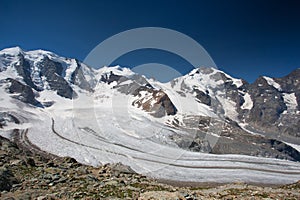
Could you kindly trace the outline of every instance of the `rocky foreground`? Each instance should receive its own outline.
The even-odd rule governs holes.
[[[254,186],[242,183],[229,184],[215,187],[177,187],[160,183],[152,179],[136,173],[130,168],[119,163],[115,164],[107,164],[96,168],[84,165],[71,158],[54,158],[50,156],[33,154],[27,150],[21,149],[14,143],[0,136],[0,199],[36,199],[40,200],[47,199],[142,199],[300,199],[300,181],[294,184],[282,186],[264,187]]]

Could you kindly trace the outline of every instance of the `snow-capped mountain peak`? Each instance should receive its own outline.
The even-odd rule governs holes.
[[[122,68],[122,67],[118,65],[116,66],[105,66],[101,68],[98,69],[97,72],[102,75],[105,75],[116,74],[114,75],[129,77],[135,74],[135,73],[128,68]]]
[[[20,81],[24,84],[30,86],[34,91],[52,90],[56,91],[60,95],[67,98],[72,98],[77,95],[72,85],[76,85],[80,88],[90,91],[94,87],[96,83],[94,70],[75,59],[72,59],[59,56],[51,52],[42,50],[25,51],[18,47],[10,48],[0,51],[0,70],[9,75],[9,77]]]
[[[13,55],[17,55],[21,53],[21,54],[25,53],[23,51],[20,47],[16,46],[16,47],[7,48],[0,51],[0,54],[6,54]]]

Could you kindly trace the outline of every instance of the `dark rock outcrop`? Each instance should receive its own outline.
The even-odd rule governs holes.
[[[19,124],[20,122],[14,115],[8,112],[0,112],[0,128],[3,128],[3,126],[6,126],[7,122],[16,123],[14,124]]]
[[[300,112],[300,68],[297,69],[293,71],[289,74],[288,75],[281,78],[276,78],[274,79],[281,87],[282,92],[289,93],[295,93],[296,98],[298,105],[298,109]]]
[[[34,92],[33,92],[32,88],[27,85],[25,85],[18,81],[7,77],[6,82],[10,83],[9,87],[8,88],[9,93],[16,94],[18,95],[14,97],[20,100],[25,103],[28,103],[32,105],[39,105],[39,103],[35,98]]]
[[[112,71],[108,74],[102,75],[100,81],[109,84],[113,82],[117,83],[113,88],[118,90],[120,92],[128,95],[132,95],[139,98],[132,102],[132,105],[139,107],[148,112],[155,117],[162,117],[166,115],[175,115],[177,111],[176,107],[174,105],[171,101],[167,94],[161,90],[154,89],[152,85],[141,75],[133,75],[129,77],[117,75],[115,75]],[[145,92],[146,96],[140,94]]]
[[[100,81],[104,82],[109,84],[115,81],[117,82],[124,76],[117,75],[112,72],[112,71],[108,74],[106,74],[102,75]]]
[[[251,109],[247,120],[251,122],[251,123],[255,123],[259,126],[268,126],[272,125],[279,119],[280,115],[283,111],[287,109],[287,108],[284,102],[282,94],[277,90],[273,87],[268,84],[266,80],[262,77],[258,78],[253,84],[249,85],[248,91],[251,96],[253,100],[253,108]]]
[[[31,72],[30,71],[31,66],[29,62],[25,59],[23,54],[20,53],[18,56],[19,60],[18,62],[14,64],[15,69],[16,69],[18,74],[22,77],[25,83],[32,88],[38,91],[42,90],[33,83],[31,76]]]
[[[10,170],[6,168],[2,167],[0,167],[0,191],[8,191],[12,188],[13,184],[17,184],[18,182],[17,180]]]
[[[77,96],[77,95],[73,90],[66,80],[62,77],[63,68],[61,64],[61,63],[56,62],[51,60],[47,57],[45,57],[43,61],[39,63],[39,64],[41,68],[41,75],[46,77],[47,82],[48,82],[51,89],[57,91],[57,94],[63,97],[71,99]]]
[[[254,135],[245,131],[235,122],[229,119],[225,121],[215,120],[208,117],[188,115],[184,117],[182,123],[179,128],[190,134],[180,135],[182,134],[174,134],[169,137],[180,147],[187,150],[201,152],[217,154],[238,154],[262,157],[268,157],[296,161],[300,161],[300,153],[290,146],[278,140],[264,137],[260,135]],[[179,124],[175,122],[170,124]]]
[[[196,94],[196,99],[201,103],[205,104],[209,106],[211,105],[211,99],[208,93],[208,91],[205,93],[197,89],[194,89],[194,91]]]
[[[175,115],[177,111],[176,107],[174,105],[166,93],[160,90],[148,89],[150,88],[144,87],[140,87],[135,91],[134,95],[138,97],[138,99],[133,102],[132,105],[139,107],[148,112],[155,117],[162,117],[166,115]],[[146,96],[145,97],[141,95],[140,91],[147,92]]]
[[[77,66],[73,73],[72,72],[70,83],[77,85],[79,87],[84,90],[91,92],[93,92],[93,88],[94,88],[96,84],[96,80],[91,80],[91,82],[88,82],[85,77],[84,74],[81,63],[80,64],[78,60],[76,60],[76,64]],[[90,72],[91,71],[93,70],[89,68]],[[87,65],[86,67],[88,68]]]

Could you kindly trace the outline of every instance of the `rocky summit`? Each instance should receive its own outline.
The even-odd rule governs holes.
[[[112,164],[107,164],[97,167],[93,167],[81,164],[69,157],[58,157],[48,154],[39,155],[29,151],[30,150],[20,148],[15,144],[0,136],[0,198],[4,200],[23,199],[36,199],[40,200],[55,199],[138,199],[142,200],[153,199],[167,199],[171,200],[176,199],[180,200],[205,199],[299,199],[300,195],[300,182],[282,186],[256,186],[243,183],[236,183],[214,186],[204,185],[206,184],[183,187],[178,183],[174,186],[175,182],[167,184],[136,173],[131,168],[120,163]],[[182,185],[189,185],[187,182]]]

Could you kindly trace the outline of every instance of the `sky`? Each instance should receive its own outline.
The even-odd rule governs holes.
[[[252,83],[258,76],[263,75],[274,77],[281,77],[300,67],[300,1],[294,0],[253,0],[249,1],[229,0],[191,0],[187,1],[165,0],[138,1],[132,0],[102,0],[98,1],[86,0],[67,1],[47,0],[38,1],[28,0],[0,0],[0,49],[9,47],[18,46],[25,50],[43,49],[51,51],[62,56],[74,58],[83,61],[92,49],[111,36],[130,29],[145,27],[161,27],[177,31],[186,35],[200,44],[208,53],[216,64],[218,68],[235,77],[242,78]],[[112,63],[129,67],[133,67],[147,63],[161,63],[173,68],[181,74],[189,72],[193,67],[190,63],[172,52],[156,49],[140,49],[121,56]]]

